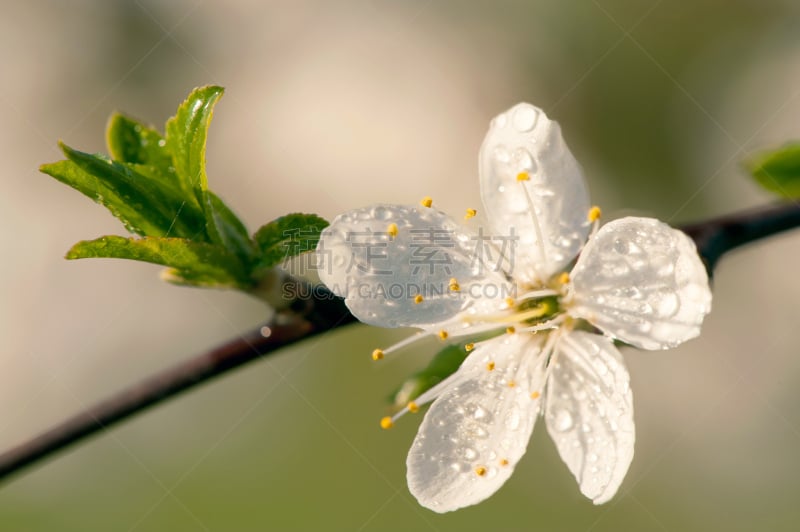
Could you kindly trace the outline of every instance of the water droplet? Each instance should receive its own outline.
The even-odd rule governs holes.
[[[472,416],[476,419],[481,419],[487,416],[487,411],[483,408],[479,406],[477,406],[474,411]]]
[[[671,293],[667,293],[661,297],[657,304],[658,314],[662,317],[669,317],[674,315],[677,311],[679,307],[679,302],[677,294]]]
[[[597,462],[598,458],[599,458],[597,454],[595,453],[589,453],[587,456],[587,461],[592,462]],[[595,471],[592,472],[596,472],[596,468],[595,467]]]
[[[496,162],[507,164],[510,160],[510,155],[508,149],[503,145],[499,145],[494,148],[493,152],[493,156]]]
[[[521,421],[521,417],[518,409],[514,408],[516,409],[511,410],[506,417],[505,422],[505,426],[510,430],[516,430],[519,428]]]
[[[581,424],[581,428],[582,432],[587,433],[592,431],[592,429],[590,425],[586,423],[582,423],[584,424]]]
[[[370,215],[373,219],[378,220],[385,220],[391,218],[392,214],[386,207],[380,206],[376,206],[370,210]]]
[[[477,451],[471,448],[464,448],[463,453],[464,457],[468,460],[474,460],[478,455]]]
[[[557,430],[564,432],[570,430],[573,426],[574,422],[572,416],[570,412],[566,410],[560,410],[556,416],[556,422],[555,422]]]
[[[527,132],[533,129],[537,121],[539,114],[535,108],[529,105],[519,105],[514,110],[512,120],[514,127],[521,132]]]
[[[517,172],[525,171],[532,174],[536,168],[536,165],[530,153],[526,148],[518,148],[514,150],[512,158],[514,163],[514,166]]]
[[[161,147],[165,147],[166,145],[166,140],[164,139],[160,139],[158,142],[158,146]]]
[[[618,238],[613,241],[613,250],[618,253],[623,255],[629,253],[629,246],[628,242],[622,239]]]

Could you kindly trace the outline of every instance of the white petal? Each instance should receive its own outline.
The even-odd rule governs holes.
[[[548,431],[556,444],[560,455],[580,485],[581,492],[596,504],[601,504],[612,498],[624,478],[633,457],[635,437],[633,415],[632,395],[629,386],[629,377],[621,356],[609,338],[581,331],[573,331],[560,338],[556,350],[556,362],[547,383],[545,406],[545,418]]]
[[[476,301],[492,298],[502,301],[508,294],[509,289],[503,276],[490,270],[475,253],[476,239],[466,229],[444,214],[432,208],[390,205],[378,205],[350,211],[339,216],[322,233],[317,249],[320,261],[319,274],[322,281],[336,294],[346,298],[346,304],[361,322],[387,327],[422,326],[445,321]],[[454,277],[460,286],[460,291],[450,290],[450,281]],[[420,303],[414,302],[417,295],[424,297]],[[397,235],[390,234],[396,225]]]
[[[480,151],[479,167],[482,198],[488,218],[497,237],[509,237],[512,229],[518,240],[515,247],[513,276],[518,280],[528,282],[542,281],[561,270],[575,258],[589,231],[587,216],[589,205],[588,195],[580,167],[564,142],[558,123],[549,120],[543,111],[527,103],[521,103],[494,118]],[[531,178],[527,181],[517,181],[517,175],[525,171]]]
[[[541,352],[544,335],[504,335],[479,345],[462,365],[453,384],[433,402],[420,427],[407,459],[407,478],[410,491],[423,506],[441,513],[478,503],[496,492],[510,476],[514,467],[525,452],[539,409],[539,396],[543,382],[543,357]],[[489,362],[495,365],[489,371]]]
[[[584,318],[615,338],[645,349],[665,349],[697,336],[704,317],[710,311],[711,297],[706,270],[701,261],[692,240],[683,233],[655,219],[629,217],[609,222],[587,243],[571,275],[575,294],[575,308],[570,310],[571,314]]]

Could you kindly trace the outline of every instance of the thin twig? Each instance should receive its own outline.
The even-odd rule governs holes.
[[[281,348],[312,336],[357,321],[340,300],[323,289],[317,288],[311,292],[313,299],[296,302],[292,309],[278,314],[275,320],[266,327],[249,333],[161,372],[121,392],[0,455],[0,481],[25,468],[89,436],[107,429],[116,423],[242,365],[268,355]],[[800,226],[800,204],[777,204],[768,207],[729,215],[681,227],[695,242],[709,272],[712,273],[721,257],[742,245]]]
[[[312,301],[297,301],[293,309],[277,314],[272,323],[260,329],[245,334],[212,350],[190,358],[170,368],[166,369],[62,422],[31,439],[22,443],[0,455],[0,479],[4,479],[26,467],[89,436],[107,429],[114,424],[165,400],[236,368],[270,354],[281,348],[315,335],[356,321],[340,299],[323,289],[315,288],[316,299]]]

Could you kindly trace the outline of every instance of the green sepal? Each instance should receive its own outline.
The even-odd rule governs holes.
[[[259,257],[256,265],[256,269],[270,268],[292,257],[315,250],[322,230],[326,228],[329,224],[326,220],[314,214],[294,213],[283,216],[264,225],[253,236],[259,251]]]
[[[745,167],[762,187],[782,197],[792,199],[800,198],[800,143],[792,143],[775,150],[765,151],[757,154],[744,162]]]
[[[153,237],[131,238],[109,235],[94,240],[77,242],[66,254],[66,259],[95,258],[118,258],[142,261],[169,267],[173,270],[167,280],[172,282],[202,286],[215,286],[248,289],[251,284],[239,259],[218,246],[201,242],[195,242],[182,238],[159,238]]]
[[[457,371],[468,355],[464,344],[447,346],[435,355],[424,369],[410,376],[391,397],[392,403],[398,408],[402,408],[425,392]]]

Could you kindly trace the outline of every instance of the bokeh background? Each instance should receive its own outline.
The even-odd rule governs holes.
[[[86,151],[102,151],[106,118],[118,108],[160,127],[192,87],[215,82],[228,88],[213,121],[208,148],[209,182],[253,228],[288,211],[315,211],[328,218],[343,210],[376,202],[414,203],[427,194],[449,213],[478,205],[477,151],[491,117],[522,99],[537,104],[559,121],[607,220],[626,214],[650,215],[679,224],[772,201],[743,174],[738,162],[753,150],[800,137],[800,8],[793,0],[551,0],[472,2],[448,0],[278,1],[55,1],[3,2],[0,20],[0,250],[0,338],[0,445],[11,445],[130,383],[260,324],[266,314],[261,304],[242,295],[175,287],[159,282],[156,266],[102,260],[67,262],[61,258],[73,241],[124,231],[106,210],[37,171],[38,164],[59,159],[58,138]],[[368,353],[408,333],[354,326],[296,346],[176,399],[13,479],[0,488],[0,529],[25,531],[340,530],[796,530],[800,521],[800,330],[799,232],[773,238],[726,257],[716,271],[714,308],[700,338],[667,353],[625,351],[635,393],[637,440],[635,461],[616,499],[598,508],[582,497],[541,425],[513,478],[489,501],[453,514],[437,515],[417,506],[405,487],[405,456],[420,418],[407,417],[391,432],[377,428],[390,391],[431,356],[431,348],[372,365]]]

